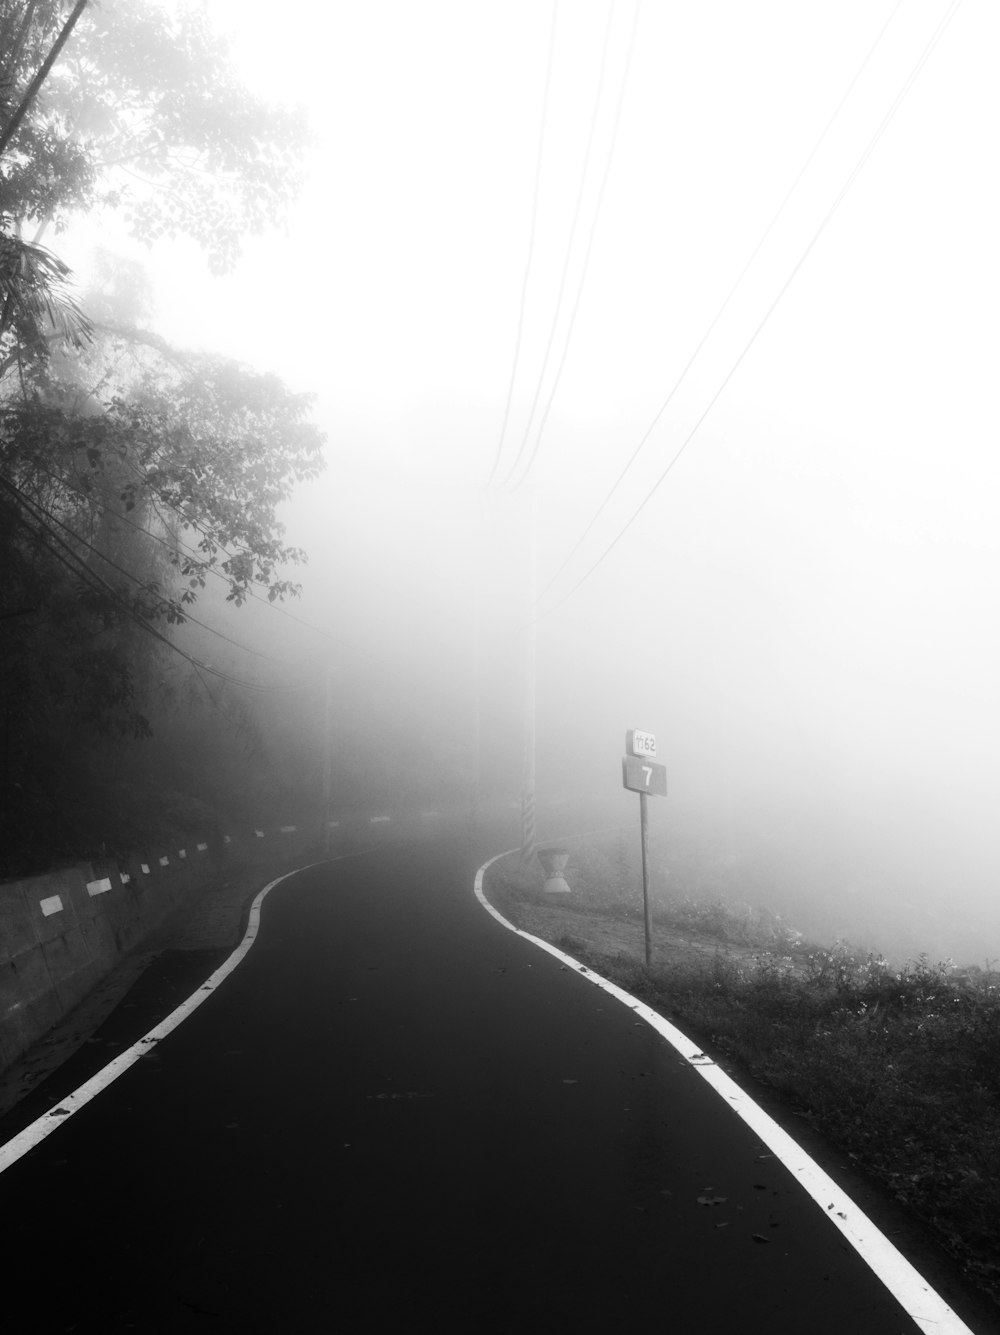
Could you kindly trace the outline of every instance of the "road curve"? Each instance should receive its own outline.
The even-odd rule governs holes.
[[[0,1174],[5,1263],[34,1310],[23,1331],[243,1332],[407,1329],[424,1323],[439,1331],[604,1331],[652,1321],[677,1331],[908,1335],[920,1329],[766,1144],[650,1025],[566,963],[496,923],[469,894],[473,865],[465,851],[442,844],[394,845],[351,860],[317,865],[285,879],[265,898],[254,945],[228,977],[119,1076]],[[194,965],[179,952],[148,972],[94,1038],[98,1049],[121,1049]]]

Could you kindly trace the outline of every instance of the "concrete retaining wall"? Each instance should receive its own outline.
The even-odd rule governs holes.
[[[160,849],[146,859],[113,866],[79,864],[27,879],[0,883],[0,1072],[9,1066],[71,1010],[181,902],[208,888],[244,845],[262,849],[261,840],[290,854],[299,852],[306,841],[294,825],[269,830],[257,829],[244,838],[193,841],[184,848]]]

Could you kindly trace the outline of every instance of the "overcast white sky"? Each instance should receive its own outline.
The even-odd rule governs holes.
[[[997,336],[1000,9],[990,0],[903,0],[643,2],[626,1],[565,0],[559,5],[535,234],[515,392],[497,480],[535,448],[526,431],[532,398],[552,406],[529,478],[540,498],[541,694],[552,706],[550,747],[564,746],[573,708],[601,728],[647,727],[670,739],[678,784],[712,737],[739,789],[815,789],[868,812],[886,790],[950,830],[941,863],[974,844],[983,897],[1000,869],[995,812],[1000,790]],[[500,440],[528,253],[551,12],[544,0],[286,0],[280,9],[250,0],[208,0],[248,81],[275,99],[307,103],[315,134],[309,183],[286,232],[250,242],[237,273],[215,281],[188,247],[157,248],[161,328],[182,344],[217,347],[315,392],[330,439],[330,473],[288,512],[293,537],[333,561],[331,528],[352,526],[352,559],[403,587],[423,560],[443,581],[464,576],[468,536]],[[888,21],[873,54],[738,291],[617,493],[551,588],[549,582],[649,427]],[[584,584],[553,610],[621,531],[730,375],[716,403],[639,519]],[[940,25],[953,16],[833,216],[826,220]],[[606,69],[587,174],[582,174],[603,55]]]
[[[950,5],[944,0],[873,3],[642,4],[618,137],[583,292],[578,287],[625,66],[635,7],[585,2],[560,5],[536,236],[513,409],[500,479],[520,448],[552,324],[595,97],[608,14],[613,14],[602,104],[541,405],[547,404],[574,302],[580,309],[531,481],[589,519],[663,402],[891,13],[879,46],[736,297],[560,590],[575,580],[631,515],[729,372],[853,171]],[[220,345],[318,392],[331,422],[356,419],[394,439],[420,479],[476,485],[487,474],[502,422],[527,251],[550,11],[546,3],[287,3],[276,31],[271,6],[213,0],[208,7],[233,34],[246,77],[274,97],[307,100],[317,138],[310,183],[287,235],[250,244],[239,273],[216,284],[188,257],[161,290],[161,315],[183,341]],[[997,245],[996,86],[992,65],[1000,24],[995,5],[965,0],[751,350],[622,552],[657,533],[694,488],[743,474],[766,490],[774,475],[850,509],[861,526],[893,544],[947,534],[962,543],[994,541]]]

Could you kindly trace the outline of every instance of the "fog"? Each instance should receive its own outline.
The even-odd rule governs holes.
[[[1000,699],[997,368],[996,8],[986,3],[913,3],[641,5],[599,3],[559,5],[534,230],[533,201],[551,14],[548,4],[287,2],[277,32],[263,4],[209,3],[250,84],[309,107],[315,139],[306,189],[284,233],[250,239],[235,274],[211,279],[194,249],[164,242],[139,252],[156,288],[159,328],[181,345],[219,348],[317,394],[316,417],[328,434],[328,471],[286,506],[287,537],[311,553],[293,623],[261,608],[216,611],[230,632],[281,657],[280,679],[302,686],[279,715],[314,770],[326,672],[331,673],[336,803],[415,807],[482,802],[510,813],[519,796],[531,624],[535,624],[537,777],[541,837],[622,824],[638,839],[638,802],[620,787],[625,728],[654,731],[670,794],[649,804],[659,891],[726,894],[778,908],[796,927],[901,954],[923,950],[977,964],[1000,956]],[[95,237],[82,227],[63,250],[82,272]],[[589,162],[585,155],[603,55],[606,69]]]

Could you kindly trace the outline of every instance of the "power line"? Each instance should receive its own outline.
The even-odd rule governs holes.
[[[103,504],[84,489],[74,485],[69,478],[54,472],[33,461],[33,467],[60,485],[67,486],[87,504],[112,514],[114,518],[173,552],[176,548],[200,560],[202,554],[178,537],[165,538],[123,513]],[[341,635],[336,635],[293,613],[248,587],[246,591],[248,598],[306,628],[355,655],[376,662],[380,660],[372,650],[362,647]],[[172,527],[157,505],[157,499],[163,500],[167,507],[177,515],[182,525],[201,533],[225,555],[231,558],[235,555],[203,528],[192,520],[177,504],[148,492],[146,497],[154,513],[166,531],[170,532]],[[202,570],[229,585],[229,577],[214,565],[206,564]],[[131,459],[123,456],[120,461],[125,463],[139,480],[145,483],[147,478]],[[185,618],[215,634],[220,634],[189,613],[185,613]],[[247,648],[248,652],[258,653],[231,640],[238,647]]]
[[[553,0],[541,117],[534,180],[528,249],[522,282],[518,322],[513,359],[503,420],[492,467],[485,486],[491,486],[501,458],[508,425],[520,355],[527,291],[534,253],[543,158],[557,25],[558,0]]]
[[[116,366],[107,370],[102,378],[90,391],[92,395],[115,369],[125,355],[135,356],[135,344],[150,346],[167,360],[187,369],[204,384],[210,383],[187,355],[172,348],[165,339],[149,330],[135,329],[105,321],[99,329],[124,342],[126,346],[118,355]],[[172,528],[156,504],[157,498],[176,513],[184,526],[201,534],[231,561],[237,556],[177,505],[162,495],[158,497],[150,492],[147,497],[152,508],[167,532]],[[332,642],[343,645],[354,652],[364,653],[342,637],[337,636],[296,615],[270,598],[265,598],[249,585],[246,589],[247,597]],[[178,537],[170,542],[120,513],[112,511],[117,518],[168,548],[175,546],[200,562],[202,555]],[[118,458],[145,487],[149,485],[148,477],[127,454]],[[230,579],[213,564],[204,564],[199,568],[232,585]],[[62,485],[70,485],[67,479],[36,465],[39,470]],[[196,618],[188,616],[194,623],[202,625]],[[150,458],[155,461],[158,457],[155,452]],[[93,497],[86,496],[88,502],[93,503]],[[74,487],[82,496],[87,494]]]
[[[850,95],[864,72],[890,24],[901,6],[902,0],[897,1],[837,104],[781,201],[683,368],[617,478],[571,549],[550,579],[543,594],[552,586],[586,539],[627,475],[680,388],[698,357],[725,313],[749,270],[771,234],[802,179],[825,140]]]
[[[200,663],[175,645],[141,617],[125,603],[111,586],[87,566],[71,547],[39,521],[35,520],[40,523],[40,530],[33,530],[35,536],[57,561],[86,584],[92,590],[97,590],[111,597],[112,601],[132,620],[142,628],[199,668],[222,675],[206,664]],[[30,504],[19,490],[0,478],[0,483],[17,494],[23,506],[27,503],[30,513]]]
[[[77,553],[46,524],[45,519],[49,519],[64,529],[78,542],[89,549],[127,578],[141,587],[145,587],[138,578],[105,556],[42,506],[32,500],[7,479],[0,477],[0,484],[14,495],[40,527],[35,533],[58,560],[86,583],[92,590],[97,589],[111,598],[114,604],[132,621],[196,667],[240,688],[269,692],[284,693],[301,689],[305,682],[292,687],[276,687],[248,681],[206,663],[182,649],[161,632],[145,617],[123,599],[118,591],[89,566]],[[239,648],[265,658],[269,657],[241,645],[191,617],[196,624]],[[68,555],[63,557],[50,543],[54,543]]]
[[[296,615],[272,600],[265,598],[250,587],[245,590],[250,598],[334,643],[342,645],[353,652],[363,654],[369,652],[358,648],[345,638],[333,634]],[[235,559],[237,554],[230,551],[210,533],[184,512],[179,505],[162,496],[150,493],[148,498],[153,509],[165,529],[169,530],[170,526],[156,504],[159,499],[178,516],[183,526],[200,533],[230,560]],[[148,485],[148,478],[126,455],[121,458],[141,482]],[[212,566],[207,566],[206,571],[229,583],[228,578],[223,572]],[[198,550],[176,539],[177,545],[191,555],[198,557]],[[149,536],[159,541],[165,541],[150,532]]]
[[[363,648],[341,635],[336,635],[293,613],[279,604],[264,597],[248,586],[246,590],[248,598],[325,638],[329,642],[339,645],[354,654],[377,661],[377,656],[371,651]],[[166,501],[166,505],[178,515],[184,526],[193,528],[215,544],[222,553],[232,559],[235,555],[194,522],[174,503]],[[160,522],[169,530],[169,525],[156,504],[156,497],[150,495],[149,501]],[[206,566],[204,570],[229,584],[229,577],[213,566]],[[174,540],[180,548],[191,555],[198,557],[198,550],[185,544],[179,538]],[[169,543],[139,526],[141,531],[169,546]],[[383,619],[383,624],[393,624]]]
[[[605,82],[612,24],[615,10],[614,0],[609,8],[604,32],[597,85],[579,183],[549,335],[522,439],[515,458],[501,485],[509,483],[519,465],[530,435],[555,338],[564,298],[568,274],[592,158],[596,130]],[[586,272],[579,281],[581,291]]]
[[[141,589],[149,591],[149,585],[84,538],[40,503],[29,498],[18,488],[14,488],[23,501],[27,502],[37,512],[63,529],[76,541],[121,575]],[[176,605],[176,600],[162,597],[164,603],[176,608],[176,613],[182,620],[198,626],[216,637],[245,652],[282,666],[281,661],[241,643],[208,625]],[[149,537],[156,537],[144,529],[139,529]],[[116,518],[125,518],[117,514]]]
[[[198,552],[177,538],[169,539],[162,537],[126,515],[102,503],[91,495],[72,486],[68,479],[34,463],[37,470],[57,483],[67,486],[87,504],[107,513],[139,533],[173,552],[176,547],[196,556]],[[379,662],[378,655],[371,650],[363,648],[347,639],[333,634],[291,613],[248,588],[248,596],[256,602],[291,619],[363,659]],[[74,539],[133,582],[143,587],[142,581],[112,560],[38,502],[31,502],[45,515],[63,528]],[[281,666],[281,661],[232,638],[217,630],[181,608],[183,620],[198,626],[235,647]],[[222,571],[208,565],[204,571],[229,584],[228,578]],[[169,532],[169,526],[155,504],[155,499],[150,496],[149,501],[160,521]],[[278,688],[262,688],[250,683],[241,683],[257,689],[294,690],[300,687]],[[183,512],[177,510],[178,515],[184,520]]]
[[[171,551],[179,550],[201,562],[202,557],[198,550],[176,537],[168,539],[156,533],[122,513],[98,501],[92,496],[74,487],[73,489],[85,502],[113,515],[115,519],[125,524]],[[276,602],[264,598],[253,589],[248,587],[247,594],[251,599],[332,641],[350,646],[349,642],[293,614]],[[229,585],[229,577],[214,565],[204,565],[203,573],[211,575]],[[38,470],[56,482],[65,485],[69,485],[67,479],[35,463]],[[187,527],[193,527],[214,541],[204,530],[197,526],[176,507],[171,506]],[[169,532],[170,526],[157,507],[153,496],[149,496],[149,501],[164,528]],[[220,544],[218,549],[231,558],[233,554]],[[143,476],[137,470],[137,476]]]
[[[935,30],[876,131],[823,219],[741,352],[725,376],[706,407],[661,474],[624,526],[596,560],[561,599],[549,611],[549,615],[568,600],[590,577],[615,548],[653,497],[711,411],[754,344],[767,322],[856,180],[959,7],[963,0],[952,0],[949,8]],[[540,597],[551,587],[554,576]]]
[[[534,445],[523,474],[511,490],[517,490],[526,480],[537,457],[544,432],[566,361],[581,301],[604,197],[616,148],[620,122],[637,34],[641,0],[635,2],[632,27],[619,94],[615,110],[610,144],[586,247],[581,274],[559,362],[544,411],[542,415]]]

